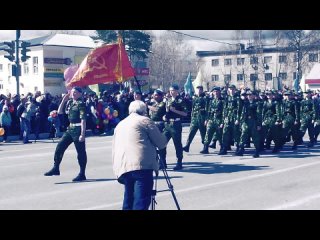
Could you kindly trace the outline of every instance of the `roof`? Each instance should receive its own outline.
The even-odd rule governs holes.
[[[21,41],[26,41],[31,43],[31,46],[37,46],[41,45],[48,46],[65,46],[70,47],[89,48],[93,48],[97,47],[93,39],[89,36],[79,35],[59,34],[51,34],[46,36],[30,39],[25,39]],[[0,48],[6,48],[7,46],[3,44],[0,43]]]

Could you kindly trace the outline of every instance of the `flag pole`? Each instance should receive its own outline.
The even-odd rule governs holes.
[[[136,83],[138,87],[139,92],[141,93],[139,94],[142,94],[141,87],[139,82],[136,77],[137,76],[134,76]]]

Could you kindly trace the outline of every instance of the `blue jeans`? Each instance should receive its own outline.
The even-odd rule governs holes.
[[[146,170],[140,170],[128,172],[122,175],[121,177],[125,186],[124,198],[123,203],[123,210],[148,210],[151,202],[151,198],[153,185],[153,170],[148,169]]]

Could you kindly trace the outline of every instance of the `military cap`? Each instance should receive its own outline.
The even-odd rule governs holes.
[[[154,89],[154,94],[157,94],[162,96],[164,94],[162,90],[158,89],[156,89],[155,91]]]
[[[201,85],[199,85],[195,88],[199,88],[198,89],[200,88],[203,89],[203,86]]]
[[[176,84],[172,84],[169,89],[170,90],[179,90],[179,86]]]
[[[236,86],[233,84],[228,87],[230,88],[235,88],[236,90]]]
[[[220,87],[213,87],[211,90],[211,92],[214,91],[221,91]]]
[[[270,95],[275,93],[271,90],[267,90],[269,91],[266,91],[266,95]]]
[[[82,93],[82,88],[77,86],[76,86],[71,89],[73,89],[79,92],[80,93]]]
[[[282,94],[285,95],[292,95],[292,92],[288,90],[289,91],[286,91]]]

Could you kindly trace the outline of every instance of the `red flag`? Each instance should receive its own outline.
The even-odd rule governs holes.
[[[130,79],[134,76],[134,70],[132,67],[127,54],[121,38],[119,38],[118,43],[112,44],[104,45],[91,51],[85,58],[81,64],[79,68],[70,81],[66,86],[84,86],[101,83],[119,82],[120,83]]]

